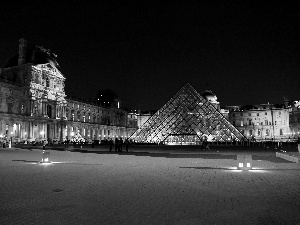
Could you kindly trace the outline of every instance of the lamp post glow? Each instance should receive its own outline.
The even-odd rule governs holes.
[[[12,144],[12,138],[13,132],[12,130],[11,135],[9,144],[9,148],[11,148]]]

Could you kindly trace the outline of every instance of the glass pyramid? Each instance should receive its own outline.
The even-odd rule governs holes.
[[[205,138],[209,141],[219,141],[221,142],[234,140],[239,141],[246,139],[219,111],[217,105],[207,100],[203,97],[188,83],[187,83],[160,109],[141,126],[131,137],[132,140],[141,143],[159,143],[163,142],[165,144],[198,144]]]

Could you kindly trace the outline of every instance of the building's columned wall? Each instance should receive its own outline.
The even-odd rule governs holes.
[[[66,132],[65,136],[69,138],[78,133],[87,140],[101,140],[118,137],[125,138],[129,137],[136,129],[136,118],[132,118],[128,113],[120,109],[114,108],[106,108],[86,102],[85,102],[70,98],[67,99],[66,116]]]
[[[229,112],[229,121],[241,132],[249,139],[262,140],[279,140],[286,141],[290,140],[294,138],[291,131],[289,118],[290,108],[269,108],[267,109],[237,110]]]
[[[296,138],[300,137],[300,103],[299,101],[295,101],[292,105],[289,111],[290,130],[290,135],[296,137]]]
[[[0,68],[0,141],[7,141],[11,140],[14,142],[31,141],[43,141],[45,140],[53,142],[69,140],[75,135],[80,134],[86,141],[97,140],[101,140],[118,137],[127,138],[137,129],[137,119],[129,116],[127,112],[118,108],[111,107],[107,108],[88,102],[71,98],[67,98],[64,90],[65,78],[53,63],[37,64],[30,63],[22,64],[25,61],[20,57],[25,54],[19,53],[19,65],[7,68]],[[23,44],[20,39],[20,46]]]

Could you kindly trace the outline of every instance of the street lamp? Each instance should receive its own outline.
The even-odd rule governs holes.
[[[74,135],[74,132],[72,130],[71,135],[71,143],[72,143]]]

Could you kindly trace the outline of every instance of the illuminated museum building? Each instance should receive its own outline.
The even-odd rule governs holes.
[[[229,121],[242,133],[249,139],[262,140],[277,140],[288,141],[299,137],[300,127],[300,111],[296,102],[289,104],[286,101],[285,104],[280,107],[276,107],[272,104],[265,104],[257,105],[253,106],[253,109],[244,109],[240,106],[226,106],[229,111]]]
[[[56,61],[56,55],[40,46],[29,47],[24,39],[19,40],[19,53],[8,60],[5,65],[0,71],[0,140],[26,141],[39,141],[43,140],[62,141],[66,139],[73,139],[71,137],[79,134],[87,140],[101,140],[111,137],[129,137],[137,128],[137,120],[136,116],[128,113],[120,108],[120,102],[115,102],[109,107],[104,107],[98,104],[77,99],[66,96],[64,89],[65,76],[60,72],[60,68]]]

